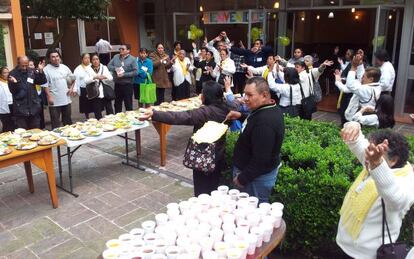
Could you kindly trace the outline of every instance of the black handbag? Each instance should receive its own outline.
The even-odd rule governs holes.
[[[377,259],[405,259],[410,250],[410,248],[406,243],[402,242],[397,242],[393,243],[388,225],[386,218],[385,204],[384,203],[383,199],[381,199],[383,213],[382,214],[382,244],[377,250]],[[389,244],[385,244],[385,226],[386,226],[386,228],[390,243]]]
[[[311,89],[309,89],[309,96],[305,98],[304,93],[302,87],[302,86],[299,82],[302,99],[301,101],[302,107],[302,119],[308,119],[310,120],[312,118],[312,114],[316,112],[317,110],[317,108],[315,98],[312,92],[311,93]]]
[[[312,78],[313,84],[313,90],[315,101],[315,102],[319,103],[322,99],[322,90],[320,84],[314,77],[312,71],[310,73]]]
[[[99,81],[94,81],[86,85],[86,96],[89,100],[97,98],[99,95]]]
[[[190,137],[184,156],[183,165],[188,168],[192,169],[196,171],[200,171],[207,174],[215,171],[216,167],[216,143],[202,143],[198,144]]]
[[[105,99],[110,100],[114,100],[115,98],[115,92],[113,86],[110,85],[113,85],[108,82],[113,82],[108,80],[106,81],[102,81],[103,90],[104,96]]]

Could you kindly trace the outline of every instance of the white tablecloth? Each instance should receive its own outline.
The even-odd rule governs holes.
[[[97,141],[112,137],[114,136],[123,134],[127,132],[133,132],[133,131],[145,128],[149,126],[149,122],[145,121],[142,125],[132,125],[131,128],[125,129],[118,129],[114,131],[108,132],[103,132],[100,136],[92,137],[86,136],[86,138],[81,140],[76,141],[70,140],[66,137],[60,137],[66,141],[66,146],[70,148],[78,146]]]

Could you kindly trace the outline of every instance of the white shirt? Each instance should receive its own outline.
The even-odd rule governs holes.
[[[191,84],[191,72],[194,68],[189,59],[190,58],[185,57],[183,61],[187,67],[188,63],[190,65],[185,76],[184,75],[183,70],[178,58],[177,57],[171,69],[173,72],[173,78],[174,86],[178,86],[182,84],[184,81],[185,80]]]
[[[220,57],[220,53],[219,52],[214,46],[215,41],[213,40],[211,40],[206,46],[208,49],[209,50],[213,52],[214,60],[216,64],[219,64],[221,59]],[[230,41],[226,36],[225,43],[226,45],[230,43]],[[230,56],[230,51],[228,55]]]
[[[389,225],[391,236],[393,241],[397,240],[402,222],[405,215],[410,208],[414,201],[414,188],[411,187],[414,180],[414,173],[410,172],[407,176],[401,176],[397,177],[393,174],[397,169],[390,169],[384,159],[382,164],[370,172],[370,176],[366,179],[372,178],[376,185],[379,196],[372,206],[365,219],[360,233],[357,239],[353,240],[346,230],[343,227],[340,220],[336,240],[337,243],[345,253],[354,258],[363,259],[375,259],[377,250],[382,243],[382,206],[380,196],[384,199],[386,209],[387,221]],[[368,145],[368,141],[361,132],[358,138],[355,142],[347,143],[351,151],[363,166],[365,163],[365,149]],[[389,239],[387,237],[384,242],[389,243]]]
[[[91,71],[90,78],[86,80],[86,82],[87,84],[93,81],[100,81],[97,79],[92,79],[96,76],[101,74],[107,78],[101,81],[111,81],[113,80],[113,77],[106,65],[100,64],[100,67],[97,73],[92,67],[90,67]],[[104,98],[104,95],[102,82],[101,82],[99,86],[99,94],[98,98]]]
[[[363,115],[361,111],[359,111],[352,117],[352,121],[354,121],[358,122],[362,125],[369,126],[379,127],[379,122],[377,114],[373,114]]]
[[[395,79],[395,70],[392,64],[388,61],[386,63],[385,61],[381,67],[380,66],[381,73],[380,84],[383,92],[391,92],[393,88],[393,86]]]
[[[227,57],[224,61],[217,63],[216,67],[214,69],[211,74],[214,79],[215,77],[217,82],[219,79],[221,74],[223,74],[228,76],[232,76],[236,71],[235,63],[234,62],[231,58]],[[221,72],[218,65],[220,65],[222,66],[222,70]],[[233,86],[233,79],[231,85]]]
[[[301,103],[302,97],[299,84],[292,85],[286,84],[279,84],[275,82],[275,78],[273,74],[274,73],[269,73],[267,80],[269,85],[269,88],[273,91],[277,93],[280,99],[278,104],[282,107],[287,107],[291,105],[290,98],[290,89],[292,86],[292,104],[293,106],[302,104]]]
[[[107,41],[103,39],[100,39],[95,45],[96,52],[99,54],[102,54],[109,53],[112,48],[111,44]]]
[[[8,83],[4,81],[0,81],[0,114],[10,114],[9,105],[13,104],[13,98],[8,86]]]
[[[87,80],[93,75],[93,70],[91,67],[91,65],[85,66],[84,66],[81,64],[76,67],[74,71],[74,75],[76,76],[75,87],[76,91],[77,89],[78,94],[80,94],[80,88],[85,88],[86,86],[89,82],[87,84]]]
[[[65,65],[61,64],[57,67],[49,64],[44,68],[44,72],[47,79],[47,86],[49,89],[49,91],[54,100],[53,105],[48,105],[54,107],[63,106],[67,105],[71,103],[71,99],[69,95],[68,96],[69,87],[67,83],[67,79],[72,73],[70,69]]]
[[[305,98],[310,96],[310,94],[314,94],[314,81],[316,82],[319,78],[321,74],[321,70],[320,72],[319,68],[312,68],[312,69],[309,74],[306,70],[305,70],[299,73],[300,80],[304,94],[304,96]],[[313,74],[313,79],[312,77]]]
[[[344,92],[348,92],[353,93],[353,95],[347,108],[345,112],[345,118],[349,121],[351,121],[353,117],[362,107],[371,106],[376,107],[376,102],[379,98],[381,93],[381,88],[379,83],[374,83],[362,85],[360,81],[356,79],[356,71],[349,71],[346,81],[346,86],[345,84],[344,88],[342,83],[338,81],[336,83],[337,86],[343,87]]]

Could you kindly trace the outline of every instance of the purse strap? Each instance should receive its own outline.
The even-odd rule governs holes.
[[[383,199],[381,197],[382,211],[382,245],[386,244],[385,243],[385,225],[388,234],[389,240],[391,245],[394,245],[393,244],[389,228],[386,217],[385,204]]]
[[[289,84],[290,90],[290,106],[292,106],[293,102],[292,91],[293,93],[292,87],[293,86]]]
[[[304,99],[305,98],[302,86],[300,82],[299,81],[300,88],[302,99]]]

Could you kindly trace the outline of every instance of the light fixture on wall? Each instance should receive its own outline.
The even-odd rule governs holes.
[[[273,6],[274,9],[279,9],[280,5],[279,1],[275,1],[274,5]]]
[[[305,21],[305,17],[301,17],[301,21]]]
[[[359,20],[359,15],[356,15],[354,16],[355,20]]]
[[[328,18],[332,19],[333,17],[334,19],[334,13],[332,12],[330,12],[328,16]]]
[[[201,12],[203,12],[203,7],[204,6],[200,5],[199,10]]]
[[[334,1],[330,1],[330,5],[331,3],[332,5],[336,3]]]
[[[388,18],[390,21],[393,17],[391,13],[388,17]]]
[[[355,12],[355,8],[352,8],[351,11],[353,14]]]
[[[317,15],[316,18],[318,21],[320,19],[320,15]]]

